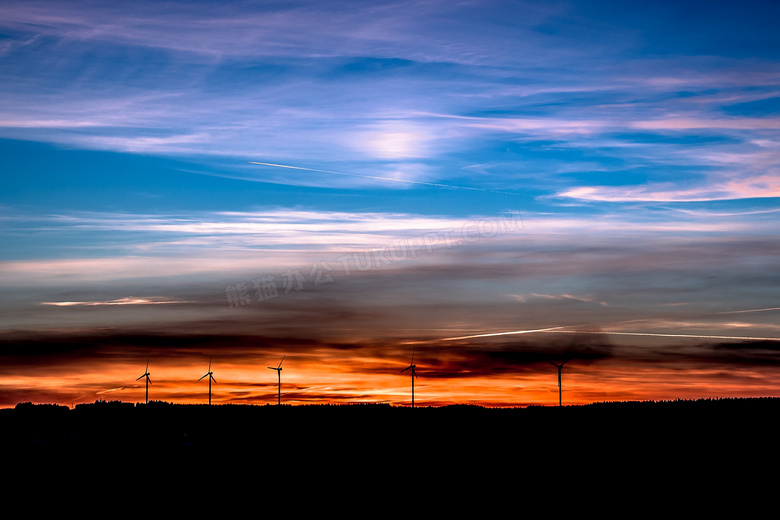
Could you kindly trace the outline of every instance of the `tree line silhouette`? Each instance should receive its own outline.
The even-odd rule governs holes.
[[[74,449],[158,447],[174,450],[195,450],[227,445],[251,451],[268,445],[305,446],[314,442],[352,453],[375,445],[406,446],[412,439],[444,449],[467,443],[514,444],[524,442],[542,446],[582,444],[610,449],[627,444],[664,445],[668,439],[693,438],[751,442],[774,430],[774,419],[780,411],[780,398],[722,398],[698,400],[607,402],[559,407],[491,408],[465,404],[436,407],[406,407],[387,404],[344,404],[272,405],[226,404],[209,406],[205,404],[174,404],[160,401],[138,404],[119,401],[98,401],[69,408],[61,405],[21,403],[14,408],[0,410],[0,442],[4,447]]]

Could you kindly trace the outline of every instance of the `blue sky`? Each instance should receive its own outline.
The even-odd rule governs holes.
[[[325,342],[431,337],[564,325],[599,329],[721,336],[780,337],[776,318],[778,275],[777,219],[780,193],[780,6],[772,2],[350,2],[138,2],[134,3],[7,1],[0,6],[0,146],[2,185],[0,192],[0,334],[15,338],[51,331],[91,334],[96,330],[255,334],[258,322],[270,336],[296,335]],[[451,230],[460,238],[469,225],[521,214],[520,227],[498,235],[472,226],[480,240],[447,246],[442,242],[412,258],[348,275],[338,258]],[[276,276],[300,268],[307,284],[276,299],[231,308],[225,290],[270,274]],[[327,262],[337,283],[316,285],[309,268]],[[632,339],[616,338],[628,359],[645,359]],[[774,365],[776,353],[769,347],[754,366]],[[685,355],[711,360],[710,352],[691,349]],[[332,319],[309,319],[319,311]],[[343,321],[357,328],[347,335]]]

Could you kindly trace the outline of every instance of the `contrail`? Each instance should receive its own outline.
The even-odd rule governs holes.
[[[506,194],[511,195],[517,195],[514,193],[478,188],[443,184],[401,179],[342,172],[317,169],[270,163],[252,161],[248,161],[249,164],[253,164],[281,168],[292,169],[306,171],[343,175],[371,179],[404,183],[422,185],[452,189],[457,189]]]
[[[579,334],[627,335],[632,336],[668,337],[689,338],[718,339],[739,340],[766,341],[780,341],[780,338],[768,337],[723,336],[717,335],[703,335],[681,334],[659,333],[626,332],[606,331],[589,331],[567,330],[560,330],[564,328],[562,326],[543,329],[490,333],[441,339],[440,341],[467,339],[492,336],[497,336],[517,334],[540,333],[556,333]]]
[[[526,334],[543,332],[554,331],[564,327],[554,327],[541,329],[525,330],[515,331],[511,331],[492,333],[488,333],[473,335],[456,337],[446,338],[440,339],[440,341],[446,341],[455,340],[476,338],[483,337],[498,336],[507,335]]]
[[[188,301],[165,300],[155,297],[151,297],[155,299],[145,298],[127,297],[114,300],[106,301],[73,301],[51,302],[41,302],[41,305],[62,306],[85,306],[138,305],[178,304],[181,303],[192,303]]]
[[[780,307],[776,307],[774,308],[770,308],[754,309],[744,310],[728,311],[717,313],[718,314],[732,314],[743,313],[758,312],[771,311],[780,310]]]
[[[594,331],[559,330],[558,333],[585,334],[598,334],[619,335],[642,336],[672,337],[689,338],[719,339],[740,340],[767,341],[780,341],[780,338],[766,337],[725,336],[713,335],[702,335],[680,334],[658,333],[624,332],[602,331],[604,332]]]

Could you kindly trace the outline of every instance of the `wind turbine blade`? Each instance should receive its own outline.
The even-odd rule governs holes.
[[[141,376],[136,379],[136,381],[137,381],[144,377],[145,375],[145,374]]]
[[[415,378],[418,378],[416,371],[413,368],[412,370],[412,374],[413,374]]]
[[[283,355],[283,357],[279,364],[277,368],[280,368],[283,361],[286,356],[287,355]]]
[[[401,371],[401,373],[402,373],[412,368],[411,366],[410,366],[406,368]]]
[[[277,368],[275,367],[267,367],[268,369],[277,370]]]
[[[413,362],[414,360],[415,350],[413,347],[413,352],[412,359],[410,365],[411,365],[415,364]]]
[[[149,360],[147,360],[147,363],[145,372],[148,372]]]
[[[208,376],[210,374],[207,374],[198,379],[198,381],[199,381]]]
[[[214,382],[215,383],[216,383],[216,379],[212,376],[214,375],[210,376],[211,378]]]
[[[153,384],[152,383],[151,379],[147,376],[147,380],[149,384]]]
[[[212,357],[214,356],[210,357],[209,367],[210,368],[208,369],[210,373],[211,371]]]

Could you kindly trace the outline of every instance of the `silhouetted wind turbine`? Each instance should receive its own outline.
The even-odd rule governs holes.
[[[419,378],[418,377],[416,373],[416,366],[413,362],[414,358],[414,349],[411,361],[410,366],[401,371],[401,373],[411,369],[411,373],[412,377],[411,376],[412,384],[412,407],[414,407],[414,382],[415,378]]]
[[[279,367],[266,367],[272,370],[276,370],[278,374],[278,399],[277,404],[280,405],[280,391],[281,385],[280,374],[282,369],[281,366],[283,361],[286,356],[287,355],[283,355],[283,357],[278,366]]]
[[[216,381],[213,376],[213,374],[211,370],[211,362],[212,358],[210,356],[209,368],[207,374],[206,374],[197,380],[199,381],[208,376],[209,388],[209,405],[211,405],[211,385],[212,379],[216,384]]]
[[[146,379],[146,404],[148,404],[148,387],[151,382],[149,377],[150,375],[148,368],[149,363],[147,360],[147,365],[145,370],[145,374],[144,374],[135,380],[137,381],[145,377]]]
[[[558,371],[558,377],[559,397],[559,406],[562,406],[562,390],[561,375],[562,367],[571,359],[567,359],[559,364],[553,362],[548,360],[552,364],[557,367]]]

